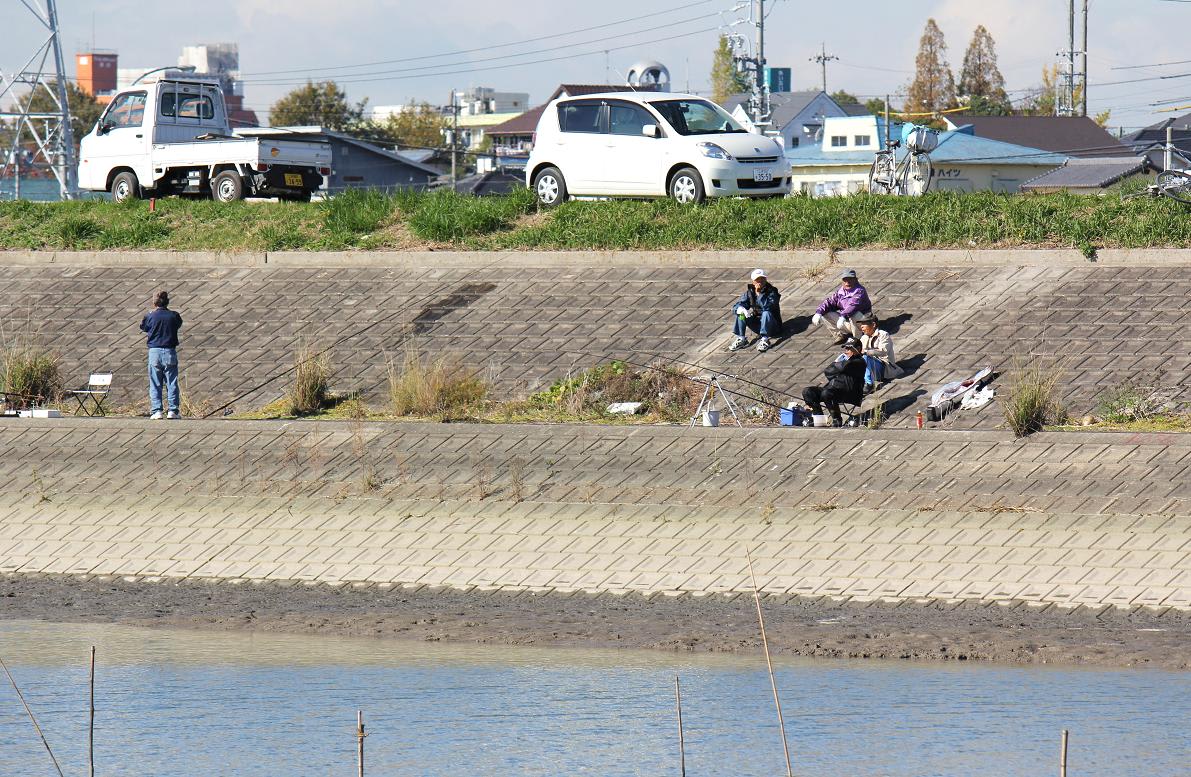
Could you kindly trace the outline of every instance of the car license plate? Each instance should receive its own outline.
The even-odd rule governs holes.
[[[753,180],[756,182],[773,182],[773,174],[771,170],[754,169],[753,174]]]
[[[285,173],[284,176],[285,186],[300,187],[304,184],[303,182],[301,174],[293,173]]]

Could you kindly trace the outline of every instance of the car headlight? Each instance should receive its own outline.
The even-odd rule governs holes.
[[[716,159],[731,160],[734,158],[727,151],[717,144],[710,142],[701,142],[696,145],[704,156]]]

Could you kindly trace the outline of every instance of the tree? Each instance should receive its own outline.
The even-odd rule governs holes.
[[[1012,114],[1012,107],[1007,100],[1002,102],[980,95],[975,95],[970,98],[964,114],[978,116],[1007,116]]]
[[[1023,104],[1022,113],[1029,115],[1051,116],[1056,115],[1057,107],[1057,91],[1060,86],[1059,82],[1060,78],[1057,65],[1043,66],[1040,86],[1036,87]],[[1079,104],[1082,94],[1082,86],[1076,83],[1074,103]]]
[[[864,106],[873,115],[883,116],[886,108],[886,103],[884,99],[878,98],[871,98],[865,101]],[[898,110],[890,104],[889,108],[890,112],[895,112]]]
[[[367,100],[362,101],[354,106],[348,102],[346,94],[334,81],[326,81],[316,84],[309,80],[305,85],[288,93],[277,101],[270,110],[270,125],[275,126],[316,125],[335,130],[348,130],[360,123]]]
[[[1107,125],[1111,117],[1111,109],[1107,109],[1097,114],[1093,117],[1093,121],[1102,128],[1107,128]]]
[[[841,105],[860,104],[859,100],[856,96],[841,89],[830,94],[830,96],[837,104]]]
[[[947,48],[942,32],[932,17],[927,21],[920,43],[919,51],[917,55],[915,77],[907,89],[906,110],[910,112],[935,112],[957,106],[954,79],[946,59]]]
[[[67,100],[71,116],[71,128],[76,149],[80,141],[94,126],[104,109],[92,95],[71,82],[66,83]],[[57,99],[57,87],[55,82],[49,82],[47,87],[38,87],[28,98],[30,112],[53,113],[59,110]],[[24,128],[22,134],[22,142],[32,142],[33,138],[29,135],[28,128]],[[41,125],[40,120],[35,120],[35,124]],[[21,105],[25,104],[22,98]]]
[[[439,110],[426,103],[416,104],[411,101],[404,109],[392,114],[383,122],[370,122],[360,127],[361,134],[374,139],[382,139],[395,144],[421,148],[438,148],[445,145],[443,130],[449,126],[450,120]]]
[[[981,98],[980,105],[985,115],[1007,115],[1010,111],[1010,105],[1004,87],[1004,78],[998,67],[994,41],[991,35],[983,25],[979,25],[975,30],[964,57],[958,89],[960,94],[967,98],[971,102],[975,102],[975,98]]]
[[[712,98],[715,103],[722,104],[733,94],[744,92],[750,90],[750,82],[746,75],[737,69],[729,39],[727,35],[721,35],[714,53],[711,74]]]

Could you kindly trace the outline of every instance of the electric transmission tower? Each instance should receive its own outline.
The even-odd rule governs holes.
[[[57,179],[62,199],[73,199],[77,194],[77,172],[66,85],[66,77],[55,0],[9,0],[8,5],[20,4],[46,30],[29,44],[34,48],[17,70],[7,73],[0,68],[0,118],[12,133],[11,146],[5,150],[0,169],[0,177],[19,176],[24,156],[23,140],[37,146],[32,155],[31,166],[49,169]],[[31,111],[35,95],[47,93],[54,108],[48,111]],[[6,48],[11,54],[17,48],[10,37]]]

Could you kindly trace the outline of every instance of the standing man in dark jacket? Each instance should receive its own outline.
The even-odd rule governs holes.
[[[802,396],[815,414],[822,414],[823,405],[826,405],[835,426],[842,426],[842,417],[839,406],[840,401],[850,404],[859,405],[863,400],[863,389],[866,367],[860,342],[850,337],[843,345],[843,354],[823,371],[828,383],[824,387],[812,386],[804,388]]]
[[[178,381],[178,361],[176,351],[178,344],[178,332],[182,325],[182,316],[168,308],[169,302],[169,293],[163,290],[157,293],[153,302],[155,308],[142,319],[140,329],[147,334],[149,387],[152,420],[159,420],[163,418],[162,385],[166,385],[168,400],[168,418],[172,420],[180,418],[180,393]]]
[[[758,268],[751,273],[749,285],[733,307],[735,339],[729,347],[729,351],[736,351],[748,345],[747,332],[749,328],[760,334],[758,352],[764,352],[770,348],[774,339],[781,336],[783,329],[780,307],[780,293],[773,285],[769,284],[764,270]]]

